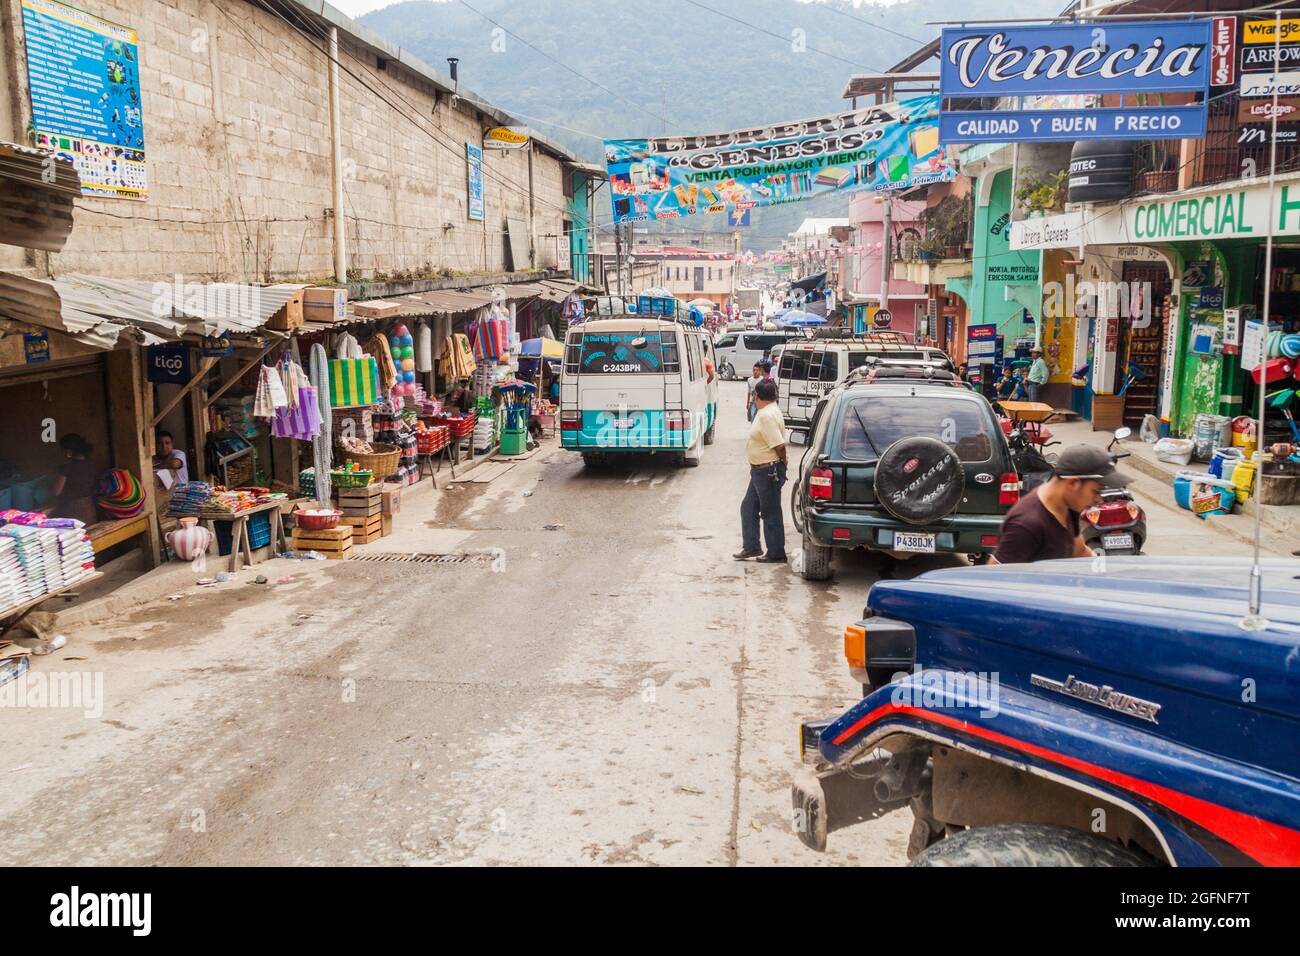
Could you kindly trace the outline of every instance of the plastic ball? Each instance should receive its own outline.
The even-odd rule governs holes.
[[[401,336],[401,345],[408,348],[413,346],[413,338],[410,334],[403,332]]]
[[[409,358],[404,358],[402,361],[402,370],[405,372],[414,372],[414,360]]]
[[[414,371],[403,371],[402,374],[404,381],[408,383],[414,383]]]
[[[408,329],[406,325],[400,323],[393,328],[393,334],[400,337],[408,336]]]
[[[414,355],[414,349],[408,345],[402,347],[401,354],[403,359],[413,359]]]
[[[403,389],[403,394],[408,396],[415,394],[415,385],[409,382],[404,384]]]

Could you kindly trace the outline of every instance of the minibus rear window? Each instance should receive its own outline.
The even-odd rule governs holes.
[[[579,370],[581,374],[605,373],[663,373],[667,362],[676,365],[677,360],[675,343],[666,347],[659,332],[611,332],[607,333],[588,333],[583,336],[581,359]]]

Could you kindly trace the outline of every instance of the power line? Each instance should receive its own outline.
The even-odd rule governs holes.
[[[615,92],[607,87],[581,73],[562,61],[549,55],[526,39],[470,5],[466,0],[458,0],[461,4],[474,13],[516,39],[535,52],[560,66],[569,72],[609,95],[638,109],[650,116],[663,122],[667,122],[663,117]]]
[[[826,4],[815,4],[818,8],[823,9],[843,17],[885,32],[906,40],[917,43],[923,46],[931,42],[910,36],[885,26],[860,17],[854,16],[834,5],[835,0]]]
[[[779,40],[783,43],[790,43],[790,37],[774,32],[763,27],[727,13],[710,7],[695,0],[683,0],[687,3],[714,15],[722,17]],[[807,45],[806,49],[810,51],[836,60],[856,68],[873,70],[877,72],[885,72],[877,67],[867,66],[826,51]]]

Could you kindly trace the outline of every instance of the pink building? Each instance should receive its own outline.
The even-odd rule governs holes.
[[[925,231],[921,221],[926,205],[924,198],[919,201],[890,200],[883,194],[863,191],[854,194],[850,200],[849,219],[855,231],[848,244],[852,247],[865,247],[865,251],[848,258],[845,267],[846,304],[852,324],[855,319],[870,323],[870,317],[880,305],[883,223],[886,202],[892,202],[893,259],[898,257],[899,245],[910,237],[920,238]],[[894,278],[891,271],[887,306],[893,315],[891,329],[910,334],[916,332],[918,316],[924,316],[928,298],[926,286]]]

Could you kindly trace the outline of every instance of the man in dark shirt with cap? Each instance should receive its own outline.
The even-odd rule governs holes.
[[[1024,496],[1005,516],[992,563],[1010,564],[1077,557],[1092,557],[1093,553],[1083,541],[1080,526],[1080,513],[1099,502],[1102,489],[1124,487],[1131,479],[1117,469],[1110,454],[1099,446],[1077,445],[1061,451],[1053,468],[1053,477]]]

